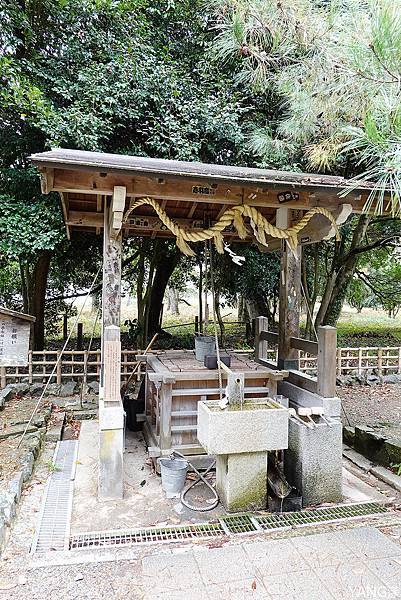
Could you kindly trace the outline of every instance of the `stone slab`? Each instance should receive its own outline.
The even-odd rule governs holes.
[[[123,496],[123,483],[124,479],[123,464],[124,442],[124,410],[121,402],[117,403],[113,403],[109,406],[102,400],[99,405],[99,466],[98,489],[99,498],[106,499],[121,499]]]
[[[198,430],[197,435],[199,441],[209,454],[220,455],[268,451],[288,448],[288,411],[284,408],[267,408],[236,410],[212,410],[218,403],[214,401],[198,402]]]
[[[48,441],[55,442],[61,440],[64,425],[65,417],[65,412],[54,412],[52,416],[51,424],[49,426],[45,435],[45,439]]]
[[[355,437],[355,428],[350,426],[343,426],[343,439],[344,443],[351,447],[354,445]]]
[[[371,473],[381,480],[397,490],[397,491],[401,492],[401,477],[382,466],[376,466],[371,469]]]
[[[18,425],[10,426],[0,430],[0,439],[4,439],[15,436],[19,436],[25,431],[26,424],[23,423]],[[26,433],[32,433],[38,431],[37,427],[31,424],[27,429]]]
[[[217,455],[216,460],[216,488],[220,498],[227,511],[242,511],[266,509],[267,503],[267,452],[249,453],[222,455]]]
[[[330,427],[322,420],[318,420],[316,426],[312,429],[294,419],[289,419],[289,444],[288,449],[285,453],[285,469],[288,480],[298,491],[303,497],[304,506],[329,502],[340,502],[342,498],[342,424],[335,421]]]
[[[351,448],[344,446],[343,451],[343,455],[353,463],[361,469],[366,472],[370,472],[374,464],[368,459]]]

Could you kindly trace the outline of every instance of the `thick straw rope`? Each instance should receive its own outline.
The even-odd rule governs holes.
[[[287,229],[278,228],[272,224],[254,207],[247,205],[238,205],[227,209],[216,223],[208,229],[192,231],[181,228],[178,224],[169,217],[165,211],[155,199],[146,197],[136,200],[126,213],[124,220],[126,222],[130,214],[139,207],[145,204],[152,207],[162,222],[176,237],[176,243],[181,252],[188,256],[195,256],[194,252],[187,242],[198,242],[213,238],[217,250],[221,255],[224,251],[222,231],[233,223],[240,238],[245,239],[247,235],[247,231],[243,218],[249,216],[254,235],[260,244],[267,246],[266,235],[276,238],[287,240],[291,248],[295,249],[298,243],[297,235],[308,223],[315,214],[320,214],[326,217],[331,223],[336,233],[336,240],[340,239],[339,231],[334,217],[330,211],[322,207],[315,207],[311,209],[295,224]]]

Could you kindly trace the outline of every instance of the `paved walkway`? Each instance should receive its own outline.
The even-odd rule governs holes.
[[[154,545],[87,551],[59,552],[31,555],[29,551],[48,473],[46,462],[52,457],[52,448],[46,448],[33,480],[24,493],[24,499],[8,546],[0,562],[0,599],[17,600],[243,600],[251,599],[302,600],[334,600],[401,600],[401,520],[393,512],[380,518],[380,531],[377,519],[372,519],[364,527],[354,522],[331,525],[331,531],[321,525],[316,527],[314,534],[307,528],[277,534],[275,540],[273,533],[236,537],[231,540],[220,538],[189,544]]]
[[[304,600],[351,600],[358,599],[381,600],[401,600],[401,527],[392,528],[394,540],[373,527],[358,528],[275,540],[247,538],[240,542],[230,542],[214,539],[208,545],[179,547],[165,546],[127,549],[121,554],[121,549],[112,556],[99,553],[99,563],[95,552],[89,560],[87,555],[76,552],[64,557],[57,553],[58,566],[44,556],[24,563],[7,564],[0,579],[0,598],[24,600],[82,599],[95,600],[107,599],[184,600],[240,600],[247,599]]]
[[[143,582],[148,600],[182,600],[190,598],[209,599],[232,599],[252,598],[290,600],[322,600],[367,598],[400,600],[401,596],[401,547],[373,528],[365,527],[352,530],[325,533],[296,538],[270,541],[247,541],[240,545],[211,549],[196,549],[189,552],[161,557],[157,555],[142,559]]]

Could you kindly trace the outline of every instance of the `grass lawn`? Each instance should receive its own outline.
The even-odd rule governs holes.
[[[345,307],[337,325],[339,347],[384,346],[401,346],[401,315],[394,319],[388,317],[384,311],[378,311],[371,309],[365,309],[360,313],[349,307]],[[180,306],[180,316],[175,316],[165,312],[163,320],[163,327],[172,337],[167,336],[159,340],[158,348],[193,348],[194,320],[197,309],[194,302],[190,307],[184,304]],[[226,322],[226,347],[231,348],[250,348],[245,339],[245,326],[231,323],[237,320],[237,312],[234,308],[224,307],[222,312]],[[91,336],[96,318],[96,311],[85,307],[80,319],[83,323],[84,339],[84,347],[87,347]],[[123,346],[131,346],[127,338],[128,327],[124,324],[126,320],[135,318],[135,307],[131,304],[122,304],[122,334]],[[61,321],[59,331],[54,339],[49,339],[48,347],[60,347],[62,339],[62,326]],[[98,318],[94,332],[93,349],[100,347],[100,318]],[[73,332],[70,347],[75,347],[76,332]],[[70,318],[68,325],[72,327],[76,318]],[[208,332],[213,335],[213,327],[211,323]]]

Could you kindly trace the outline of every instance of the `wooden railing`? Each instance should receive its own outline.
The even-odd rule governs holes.
[[[391,347],[336,348],[336,375],[363,375],[370,372],[380,377],[389,374],[401,374],[401,346]],[[53,381],[58,383],[70,379],[87,381],[98,380],[101,366],[100,355],[100,350],[88,351],[65,351],[58,365]],[[0,389],[8,383],[23,381],[30,383],[45,381],[53,369],[59,353],[55,351],[29,352],[29,361],[27,367],[0,367]],[[317,342],[312,342],[298,338],[292,338],[294,347],[300,350],[299,361],[299,371],[306,374],[315,375],[317,371],[317,358],[316,350]],[[121,377],[124,382],[135,364],[135,357],[141,350],[122,350],[122,360]],[[273,348],[266,348],[266,358],[274,363],[277,359],[277,350]],[[270,343],[274,343],[277,334],[270,332],[265,332],[269,335]]]
[[[318,394],[323,397],[335,397],[336,379],[336,328],[321,325],[318,329],[318,341],[316,342],[296,337],[290,337],[290,348],[301,351],[306,355],[315,357],[315,377],[299,367],[299,355],[294,361],[295,365],[288,369],[289,373],[286,381],[304,389]],[[267,330],[267,318],[258,316],[255,320],[255,357],[262,363],[274,368],[276,365],[272,363],[268,353],[268,343],[278,346],[279,336],[275,333]]]

